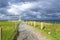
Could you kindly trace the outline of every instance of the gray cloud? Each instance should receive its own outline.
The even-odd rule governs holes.
[[[60,19],[60,0],[11,0],[3,1],[5,0],[0,0],[0,5],[1,3],[0,8],[0,14],[4,14],[7,18],[8,15],[10,18],[10,19],[17,18],[18,20],[19,17],[23,19],[27,19],[25,20],[29,19],[27,20],[31,19],[36,20],[37,19],[42,20],[40,19],[47,20],[45,19],[52,20],[56,20],[54,19],[60,20],[59,17]],[[13,5],[15,5],[13,8],[16,9],[15,12],[16,13],[18,13],[15,15],[13,11],[13,14],[12,12],[8,12],[8,9],[12,9],[12,4]],[[15,17],[13,17],[9,16],[12,15]],[[17,17],[16,15],[18,14],[19,16]],[[27,4],[29,5],[27,7],[26,3]],[[22,6],[22,5],[26,5],[26,6]],[[32,6],[29,6],[30,4]],[[29,9],[29,7],[30,7],[30,8]],[[20,8],[20,9],[19,10],[19,8]],[[15,8],[14,8],[14,7],[15,7]]]
[[[0,0],[0,8],[8,6],[8,0]]]

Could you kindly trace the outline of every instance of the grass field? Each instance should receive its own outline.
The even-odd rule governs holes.
[[[60,40],[60,23],[49,23],[43,22],[43,26],[46,27],[42,29],[44,30],[41,30],[41,22],[35,22],[35,27],[34,26],[34,22],[28,22],[27,24],[33,27],[40,31],[42,31],[45,35],[50,37],[51,39],[52,40]]]
[[[17,32],[18,28],[17,24],[18,26],[18,22],[13,22],[9,21],[11,22],[3,21],[5,22],[0,22],[0,26],[2,29],[2,40],[13,40]]]

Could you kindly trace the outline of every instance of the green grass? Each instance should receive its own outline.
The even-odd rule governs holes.
[[[18,26],[18,22],[13,22],[9,21],[11,22],[3,21],[5,22],[0,22],[0,26],[2,29],[2,40],[13,40],[17,32],[18,28],[17,24]]]
[[[41,22],[36,22],[36,26],[34,27],[33,24],[34,26],[33,21],[31,25],[31,22],[28,22],[28,24],[32,26],[38,30],[41,32],[42,31],[45,35],[50,37],[51,39],[52,40],[60,40],[60,23],[49,23],[43,22],[45,28],[42,30],[41,29],[41,24],[40,26]],[[49,36],[48,32],[52,32],[51,33]]]

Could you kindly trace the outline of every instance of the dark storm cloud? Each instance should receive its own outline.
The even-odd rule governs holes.
[[[8,0],[0,0],[0,8],[8,6]]]
[[[45,19],[50,20],[55,20],[55,19],[59,20],[60,16],[60,0],[5,0],[7,1],[3,0],[0,0],[0,15],[3,15],[1,16],[0,17],[5,19],[5,17],[9,17],[6,19],[11,18],[9,19],[17,18],[18,20],[19,17],[23,19],[29,19],[27,20],[31,19],[37,20],[36,19],[42,20],[40,19],[47,20]],[[10,16],[13,15],[14,15],[14,17]],[[19,16],[20,17],[17,16],[18,14]],[[12,11],[11,12],[11,10],[12,10]]]
[[[37,9],[31,9],[36,12],[40,12],[41,19],[42,18],[43,18],[50,19],[48,18],[53,19],[60,18],[60,16],[58,16],[60,13],[60,1],[58,0],[51,0],[53,1],[49,0],[47,0],[39,2],[36,8]]]
[[[9,0],[11,3],[15,2],[13,3],[24,2],[36,2],[37,1],[37,2],[42,0]]]

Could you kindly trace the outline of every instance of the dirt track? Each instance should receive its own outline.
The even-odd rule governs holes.
[[[41,33],[37,31],[33,28],[32,28],[24,23],[23,23],[19,25],[19,33],[18,40],[46,40],[46,36],[45,38]]]

